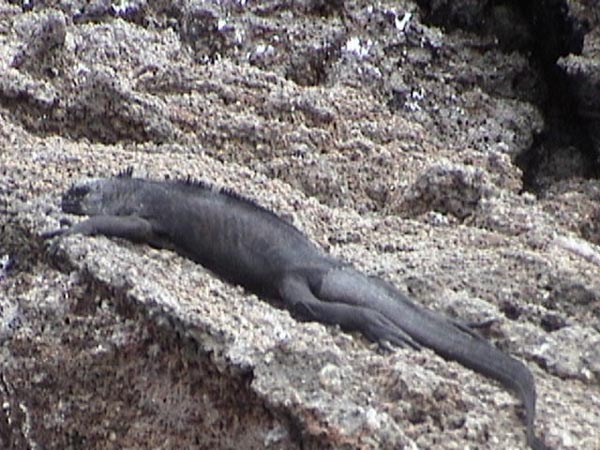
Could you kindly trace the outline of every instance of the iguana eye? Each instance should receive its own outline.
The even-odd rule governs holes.
[[[63,196],[63,201],[66,199],[80,199],[89,193],[90,189],[89,186],[81,185],[73,185]]]
[[[89,193],[90,189],[88,186],[74,186],[71,190],[71,195],[74,197],[82,197]]]

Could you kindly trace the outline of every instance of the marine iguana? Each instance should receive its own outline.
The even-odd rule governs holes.
[[[419,349],[424,346],[479,373],[496,380],[517,393],[525,406],[526,416],[525,420],[528,445],[535,450],[549,450],[546,444],[534,434],[536,392],[533,376],[523,363],[502,352],[465,324],[415,304],[394,286],[380,278],[364,275],[349,264],[327,254],[295,227],[256,203],[224,188],[218,189],[207,183],[190,180],[157,181],[133,177],[131,168],[113,177],[89,180],[76,183],[63,195],[61,205],[63,212],[91,217],[72,226],[45,233],[44,238],[74,234],[113,236],[175,251],[207,268],[231,283],[238,284],[259,295],[279,299],[297,318],[338,325],[346,331],[359,331],[372,341]]]

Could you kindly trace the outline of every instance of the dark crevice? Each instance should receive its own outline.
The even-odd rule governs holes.
[[[594,125],[592,121],[581,116],[578,98],[572,90],[570,81],[563,69],[555,65],[544,70],[549,95],[541,109],[544,113],[545,128],[534,138],[532,146],[518,156],[516,162],[523,172],[523,184],[524,190],[540,194],[553,182],[573,177],[596,178],[600,177],[600,166],[590,129]]]
[[[533,37],[530,62],[537,70],[546,84],[548,94],[539,106],[544,115],[545,127],[535,138],[531,147],[517,158],[517,163],[523,171],[523,186],[525,190],[541,194],[552,182],[575,177],[591,178],[600,176],[600,167],[590,129],[593,124],[580,114],[581,109],[580,98],[573,88],[572,80],[564,70],[556,64],[559,57],[571,54],[581,54],[585,34],[588,30],[588,25],[577,20],[570,15],[567,3],[563,0],[546,0],[535,2],[517,2],[531,28]]]
[[[419,0],[418,4],[424,12],[424,20],[450,31],[458,28],[496,39],[499,49],[507,52],[518,51],[527,56],[533,70],[537,72],[544,85],[540,92],[547,93],[535,99],[521,99],[534,101],[544,116],[544,129],[535,136],[531,147],[519,155],[515,162],[523,170],[523,186],[526,191],[541,193],[554,182],[574,177],[595,178],[600,177],[600,158],[593,138],[592,127],[597,126],[597,119],[582,114],[581,98],[572,79],[557,63],[559,58],[571,54],[581,54],[585,35],[589,30],[589,24],[581,21],[571,15],[566,0],[546,0],[528,1],[512,0],[479,2],[467,1],[441,1]]]

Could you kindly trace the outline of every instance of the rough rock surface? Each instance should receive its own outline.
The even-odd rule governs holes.
[[[600,6],[596,0],[515,2],[304,1],[49,1],[0,2],[0,447],[13,449],[244,448],[525,449],[522,413],[515,398],[493,382],[429,351],[383,353],[359,336],[318,324],[297,322],[287,312],[221,280],[191,262],[170,253],[107,238],[72,237],[51,245],[42,241],[39,234],[60,225],[59,197],[72,181],[87,176],[106,176],[132,165],[140,176],[191,176],[229,186],[282,214],[326,249],[365,271],[391,280],[422,304],[469,321],[497,319],[486,333],[499,347],[525,361],[537,379],[539,430],[554,449],[600,449],[600,67]]]

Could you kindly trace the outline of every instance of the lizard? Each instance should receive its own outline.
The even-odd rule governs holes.
[[[131,167],[112,177],[88,179],[75,183],[62,195],[61,208],[64,213],[89,217],[83,221],[42,234],[45,239],[75,234],[115,237],[173,251],[200,264],[228,282],[239,285],[260,296],[278,300],[298,319],[339,326],[345,331],[358,331],[370,340],[386,346],[410,347],[416,350],[427,347],[442,356],[499,382],[505,387],[516,392],[524,405],[527,443],[534,450],[550,450],[543,440],[535,435],[534,426],[536,401],[535,380],[525,364],[500,350],[474,330],[474,324],[467,324],[415,303],[391,283],[379,277],[365,275],[350,264],[325,252],[297,228],[268,209],[232,190],[189,178],[182,180],[156,180],[134,177]]]

